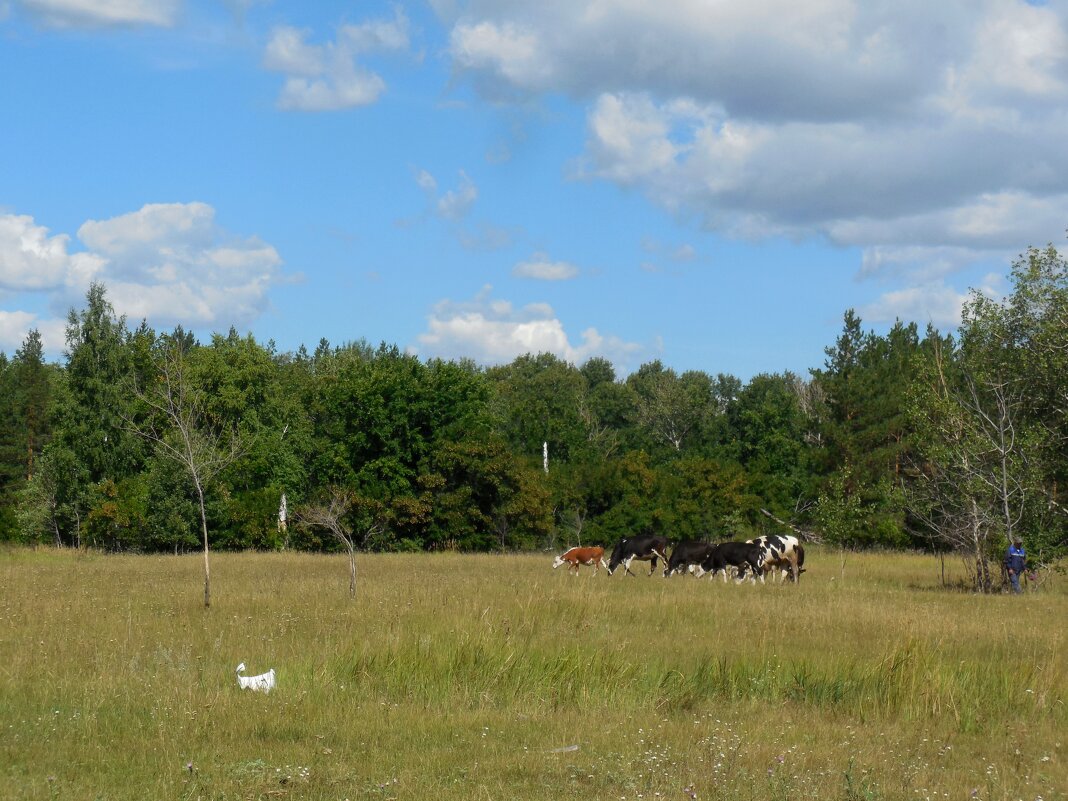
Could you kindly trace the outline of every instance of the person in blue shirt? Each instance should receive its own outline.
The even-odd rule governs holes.
[[[1004,565],[1009,577],[1013,592],[1018,594],[1022,592],[1020,584],[1020,575],[1025,571],[1026,556],[1025,551],[1019,538],[1014,538],[1005,556]]]

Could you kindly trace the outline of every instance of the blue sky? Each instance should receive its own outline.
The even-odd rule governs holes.
[[[675,368],[738,374],[819,368],[850,306],[878,331],[900,318],[952,329],[968,290],[1004,293],[1011,260],[1027,246],[1064,243],[1068,201],[1068,4],[998,0],[926,2],[639,0],[433,0],[423,3],[143,0],[0,0],[0,349],[12,354],[32,326],[40,329],[53,359],[62,355],[64,318],[94,280],[105,282],[116,311],[164,330],[180,323],[204,337],[234,327],[285,349],[361,339],[391,342],[422,355],[502,363],[526,351],[550,351],[577,364],[594,355],[610,357],[622,376],[654,357]]]

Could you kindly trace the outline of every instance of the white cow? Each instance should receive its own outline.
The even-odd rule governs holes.
[[[764,583],[764,574],[773,573],[773,578],[780,578],[785,581],[789,576],[796,584],[803,569],[804,559],[804,550],[796,536],[790,535],[765,535],[747,541],[761,547],[761,555],[760,559],[761,569],[760,581]]]

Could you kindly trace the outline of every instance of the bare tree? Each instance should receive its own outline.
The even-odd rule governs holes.
[[[801,376],[788,372],[786,377],[791,390],[796,398],[801,412],[808,424],[804,433],[805,441],[810,445],[818,447],[823,446],[821,427],[826,409],[827,400],[825,390],[818,380],[806,380]]]
[[[188,372],[187,352],[179,339],[164,342],[153,358],[156,374],[154,383],[148,389],[135,385],[134,393],[149,411],[143,421],[127,420],[128,428],[153,444],[159,454],[176,462],[186,471],[194,487],[198,501],[203,543],[204,567],[204,605],[209,608],[211,600],[209,541],[205,504],[205,489],[218,474],[236,460],[244,451],[243,442],[237,431],[214,418],[207,409],[205,393],[194,385]]]
[[[325,499],[317,503],[309,504],[299,508],[294,516],[301,525],[326,529],[347,549],[350,569],[349,595],[353,599],[356,593],[357,571],[355,555],[356,547],[372,536],[381,533],[384,527],[378,512],[378,505],[358,496],[350,490],[332,485],[327,491]],[[355,517],[360,523],[360,536],[358,542],[351,525],[347,521]]]
[[[933,369],[923,389],[922,401],[916,406],[917,420],[926,446],[914,468],[907,494],[911,513],[922,522],[936,540],[965,556],[965,564],[978,592],[990,592],[995,588],[989,557],[998,543],[1015,538],[1025,512],[1026,490],[1035,484],[1029,468],[1027,454],[1032,437],[1023,424],[1024,387],[996,378],[979,376],[966,370],[956,381],[948,380],[941,352],[935,351]]]
[[[759,510],[766,516],[783,527],[787,528],[795,533],[801,541],[806,541],[818,544],[822,544],[823,540],[822,536],[813,530],[802,528],[794,524],[784,520],[776,516],[766,509],[762,508]],[[795,511],[806,509],[813,504],[802,505],[799,500],[795,508]]]

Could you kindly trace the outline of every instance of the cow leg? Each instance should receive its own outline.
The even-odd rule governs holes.
[[[634,557],[632,556],[624,560],[625,575],[629,575],[633,576],[635,575],[630,569],[631,562],[632,562]]]
[[[653,555],[651,559],[651,566],[649,575],[652,576],[656,566],[658,556],[667,566],[668,560],[665,556],[654,549],[653,552],[652,550]]]

